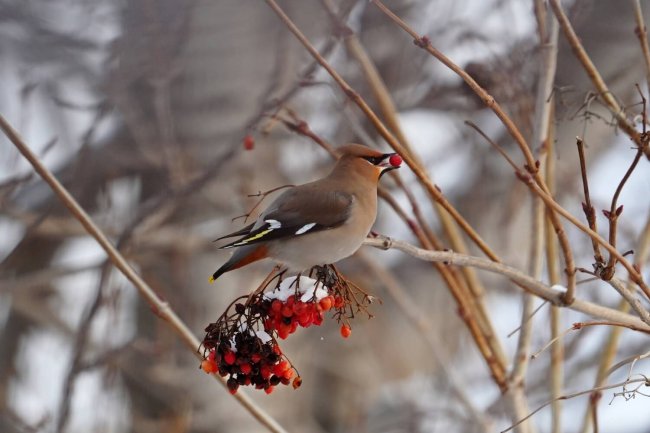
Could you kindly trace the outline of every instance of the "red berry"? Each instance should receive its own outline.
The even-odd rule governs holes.
[[[292,307],[294,313],[298,315],[303,313],[307,309],[307,305],[303,302],[302,301],[298,301],[294,303]]]
[[[214,349],[209,352],[207,359],[213,361],[215,360],[216,352]]]
[[[248,363],[242,363],[239,368],[242,374],[249,374],[252,370],[252,368],[250,364]]]
[[[286,379],[290,379],[292,378],[294,374],[294,370],[292,368],[288,368],[283,374],[282,377],[284,377]]]
[[[251,362],[256,363],[258,363],[261,359],[261,355],[258,353],[253,353],[251,356]]]
[[[290,328],[283,324],[282,328],[280,328],[277,330],[279,338],[284,340],[285,339],[289,336],[290,332]]]
[[[271,377],[272,371],[271,367],[267,366],[269,365],[265,365],[260,368],[260,374],[264,380],[268,380]]]
[[[201,368],[208,374],[213,373],[218,371],[217,365],[214,361],[208,359],[204,360],[203,360],[201,364]]]
[[[298,317],[298,322],[300,326],[304,327],[308,327],[311,323],[312,318],[311,313],[307,312],[302,312]]]
[[[291,306],[287,305],[285,305],[282,309],[282,315],[285,317],[289,317],[293,316],[293,309]]]
[[[402,161],[402,159],[400,155],[398,154],[394,154],[390,156],[389,161],[390,165],[394,167],[398,167],[401,165]]]
[[[344,302],[342,297],[338,296],[337,295],[334,299],[334,308],[339,309],[344,306]]]
[[[239,386],[238,382],[232,376],[227,382],[227,386],[229,390],[230,393],[234,395],[236,393]]]
[[[277,299],[275,299],[271,304],[271,310],[276,313],[280,311],[282,309],[283,305],[281,301]]]
[[[345,324],[341,326],[340,332],[342,337],[344,338],[348,338],[351,334],[352,331],[351,330],[350,326],[346,324]]]
[[[327,296],[319,301],[319,305],[322,310],[326,311],[330,310],[333,304],[333,299],[331,296]]]
[[[288,361],[284,360],[281,361],[281,362],[275,365],[273,369],[273,373],[278,376],[283,376],[284,372],[290,369],[290,365]]]
[[[254,138],[250,135],[246,135],[243,140],[243,146],[245,150],[249,151],[254,149],[254,143],[255,145]]]
[[[224,354],[223,358],[226,364],[231,365],[235,363],[236,357],[235,353],[231,352],[232,351],[228,351]]]
[[[273,352],[277,355],[282,355],[282,351],[278,344],[274,344],[273,347]]]
[[[299,376],[297,376],[293,381],[292,383],[293,389],[296,389],[300,387],[302,383],[302,378]]]
[[[269,386],[265,388],[264,389],[265,393],[267,394],[271,394],[273,392],[274,388],[274,386]]]

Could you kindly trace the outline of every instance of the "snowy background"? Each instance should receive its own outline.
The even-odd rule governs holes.
[[[248,211],[257,200],[246,196],[288,183],[303,183],[319,177],[331,166],[331,158],[309,139],[289,132],[267,115],[279,109],[275,100],[295,89],[287,104],[317,134],[335,145],[353,141],[388,149],[362,115],[321,70],[303,75],[311,60],[263,1],[161,0],[0,0],[0,112],[117,244],[138,272],[201,338],[205,326],[216,319],[233,298],[254,289],[273,265],[264,262],[225,276],[213,287],[207,277],[229,257],[210,240],[242,226],[231,219]],[[265,430],[217,383],[199,370],[197,361],[119,273],[106,264],[106,257],[4,137],[0,137],[0,432],[252,432]],[[341,264],[342,271],[384,301],[372,307],[374,319],[356,318],[350,339],[341,340],[334,320],[298,333],[282,345],[304,378],[300,390],[282,389],[270,396],[250,390],[254,399],[291,432],[408,432],[501,431],[513,423],[505,401],[461,321],[454,301],[433,267],[400,253],[366,249]],[[498,121],[454,74],[414,45],[408,37],[367,1],[333,1],[370,55],[396,104],[402,129],[438,187],[507,264],[526,270],[531,239],[530,196],[504,160],[463,123],[471,119],[521,163],[521,156]],[[410,1],[387,4],[450,58],[468,70],[502,104],[527,137],[531,137],[535,90],[541,64],[533,1]],[[629,139],[607,123],[609,114],[598,103],[583,105],[592,86],[560,35],[554,124],[556,136],[557,201],[582,221],[582,187],[575,143],[577,134],[585,139],[591,195],[603,236],[608,233],[602,213],[636,153]],[[632,2],[578,0],[565,6],[584,45],[615,94],[632,116],[642,112],[636,83],[647,97],[644,63],[636,36]],[[374,108],[377,104],[357,62],[335,35],[324,1],[286,1],[280,3],[331,63]],[[592,388],[609,327],[593,327],[569,333],[565,339],[564,391],[568,393]],[[650,214],[650,162],[643,157],[618,198],[625,208],[617,237],[620,251],[635,250]],[[495,331],[511,361],[515,350],[522,305],[520,289],[501,277],[479,273],[487,293],[487,304]],[[649,398],[611,398],[621,388],[605,391],[598,407],[599,432],[647,432],[650,421]],[[531,410],[547,401],[550,351],[532,360],[524,383]],[[368,262],[390,272],[429,329],[427,336],[412,323]],[[413,233],[385,203],[381,203],[375,231],[415,243]],[[562,432],[582,432],[589,395],[563,402]],[[579,285],[577,297],[615,308],[621,299],[609,285],[594,281]],[[429,226],[442,237],[439,219],[413,174],[405,167],[399,173],[416,197]],[[624,329],[613,363],[648,351],[647,335]],[[591,269],[593,256],[589,239],[566,224],[578,267]],[[533,353],[550,341],[548,304],[534,316]],[[533,416],[533,431],[552,432],[549,406]],[[561,330],[590,318],[567,309],[561,309]],[[381,181],[410,216],[410,203],[391,179]],[[255,149],[246,152],[241,143],[246,133],[255,137]],[[636,362],[633,373],[649,374],[650,361]],[[610,376],[612,384],[627,378],[627,366]],[[100,300],[89,324],[86,319],[96,298]]]

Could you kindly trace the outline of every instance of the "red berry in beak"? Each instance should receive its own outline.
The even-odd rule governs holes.
[[[400,155],[398,154],[394,154],[390,156],[389,161],[390,165],[394,167],[398,167],[401,165],[402,161],[402,159]]]

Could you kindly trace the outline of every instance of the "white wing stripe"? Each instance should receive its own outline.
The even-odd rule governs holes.
[[[269,219],[264,221],[269,224],[269,228],[272,230],[281,228],[281,224],[280,221],[273,219]]]
[[[316,223],[308,223],[296,231],[295,234],[298,235],[302,234],[306,232],[316,225]]]

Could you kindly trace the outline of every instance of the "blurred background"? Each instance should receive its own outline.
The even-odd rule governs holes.
[[[265,2],[248,0],[0,0],[0,112],[87,210],[149,284],[176,310],[198,337],[235,297],[254,289],[273,266],[265,262],[226,275],[214,286],[207,279],[229,256],[210,241],[244,225],[241,218],[259,199],[252,194],[290,183],[305,183],[325,174],[333,159],[310,139],[289,131],[272,116],[305,120],[314,133],[335,146],[353,141],[388,150],[371,125],[297,42]],[[199,362],[110,264],[103,253],[4,137],[0,137],[0,432],[251,432],[266,431],[221,385],[199,370]],[[504,400],[458,314],[457,306],[433,267],[404,254],[363,249],[339,267],[350,278],[384,301],[371,307],[374,318],[357,317],[351,338],[343,340],[333,319],[296,333],[282,345],[304,379],[300,390],[280,389],[270,395],[249,389],[249,394],[290,432],[450,432],[500,431],[512,424]],[[520,154],[496,118],[455,75],[423,51],[370,2],[362,0],[284,0],[280,4],[326,58],[374,108],[378,104],[358,62],[346,46],[345,22],[373,61],[392,96],[404,134],[444,194],[506,263],[527,270],[531,236],[530,195],[500,155],[463,122],[470,119],[521,162]],[[540,71],[540,46],[533,1],[482,0],[438,1],[413,0],[385,2],[437,48],[466,69],[503,105],[529,140],[532,136],[536,87]],[[554,112],[557,200],[581,220],[583,193],[574,137],[585,138],[592,199],[600,216],[635,154],[631,142],[610,124],[610,114],[589,96],[593,88],[560,34]],[[633,2],[576,0],[564,6],[588,52],[617,98],[633,115],[642,113],[637,83],[647,97],[644,62],[636,35]],[[569,392],[591,388],[609,329],[595,327],[565,337],[564,389]],[[514,353],[521,313],[521,290],[502,278],[479,273],[486,290],[488,311],[509,359]],[[625,207],[617,242],[621,251],[634,249],[650,213],[650,168],[643,157],[618,199]],[[600,432],[649,432],[648,398],[611,398],[618,389],[604,394],[598,411]],[[524,382],[531,409],[548,400],[549,350],[532,361]],[[382,201],[375,231],[416,243],[408,226]],[[434,233],[441,225],[427,196],[406,166],[399,171]],[[563,432],[583,431],[588,395],[564,403]],[[620,298],[609,286],[593,282],[579,286],[578,297],[616,308]],[[616,361],[648,350],[647,336],[627,330],[623,331]],[[566,225],[578,265],[590,269],[593,259],[589,240]],[[547,304],[534,317],[533,351],[549,341]],[[410,203],[391,177],[381,181],[410,216]],[[534,415],[531,431],[551,432],[550,409]],[[589,318],[563,308],[560,328]],[[648,374],[649,363],[640,360],[633,372]],[[251,149],[243,146],[247,134],[255,140]],[[624,380],[627,372],[619,372],[611,380]]]

